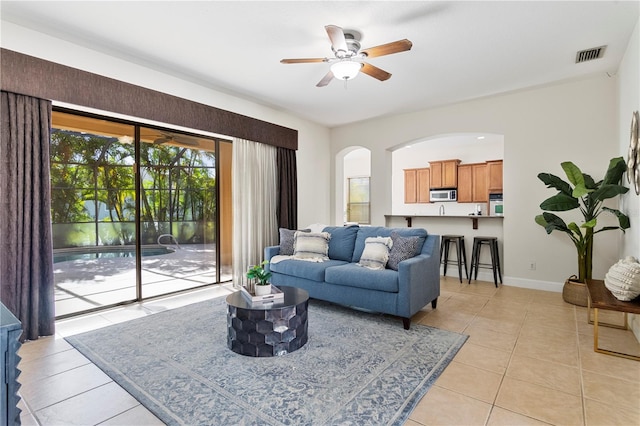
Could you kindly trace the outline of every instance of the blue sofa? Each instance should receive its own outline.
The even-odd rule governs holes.
[[[270,263],[268,267],[272,274],[270,282],[275,285],[299,287],[307,291],[310,297],[356,308],[398,316],[402,318],[405,329],[409,329],[412,316],[430,302],[435,310],[440,291],[440,270],[439,251],[440,239],[438,235],[429,235],[425,229],[416,228],[361,227],[356,225],[347,227],[327,227],[322,230],[332,235],[328,245],[328,255],[330,260],[322,262],[313,262],[291,259]],[[394,230],[402,237],[413,236],[425,238],[419,254],[399,263],[397,271],[391,269],[373,270],[357,265],[365,246],[366,237],[389,237]],[[265,259],[269,261],[279,253],[279,246],[271,246],[264,249]]]

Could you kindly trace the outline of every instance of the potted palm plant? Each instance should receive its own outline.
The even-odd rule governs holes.
[[[271,293],[271,285],[268,280],[271,276],[271,272],[266,271],[264,267],[270,262],[265,260],[257,265],[250,266],[247,272],[246,277],[249,279],[255,279],[256,281],[254,289],[254,294],[257,296],[267,295]]]
[[[603,179],[597,182],[590,176],[584,173],[572,162],[565,162],[561,164],[569,182],[549,173],[541,173],[537,176],[547,187],[556,189],[558,193],[542,202],[539,207],[545,212],[535,217],[535,222],[544,227],[548,235],[555,230],[561,231],[567,234],[577,249],[578,273],[577,279],[568,278],[563,289],[563,297],[565,301],[582,306],[587,306],[586,280],[592,278],[592,266],[594,235],[600,232],[618,229],[624,231],[630,227],[629,217],[618,210],[603,206],[605,200],[610,199],[627,192],[628,188],[621,184],[623,174],[626,170],[626,164],[621,156],[610,160],[609,166]],[[578,208],[583,216],[584,221],[579,224],[572,222],[568,224],[551,211],[570,211]],[[598,216],[604,212],[610,213],[618,219],[618,226],[606,226],[596,229]]]

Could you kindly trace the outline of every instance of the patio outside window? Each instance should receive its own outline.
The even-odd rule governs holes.
[[[57,318],[114,305],[230,280],[231,242],[225,241],[219,246],[219,235],[226,237],[229,233],[220,229],[218,222],[229,223],[230,208],[225,208],[218,214],[218,194],[223,194],[226,201],[232,184],[223,177],[217,189],[218,167],[231,167],[230,142],[194,135],[56,110],[53,114],[53,127],[51,139],[51,171],[56,313]]]

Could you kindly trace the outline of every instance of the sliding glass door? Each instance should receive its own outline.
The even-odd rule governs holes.
[[[164,132],[149,128],[140,128],[140,232],[143,253],[148,247],[160,247],[172,251],[171,256],[142,257],[142,290],[145,297],[196,287],[216,281],[216,169],[215,141],[211,140]]]
[[[56,316],[63,317],[78,313],[230,280],[231,250],[230,142],[221,140],[91,116],[56,110],[53,114],[51,153],[52,214],[54,245]],[[220,198],[225,205],[220,207]]]

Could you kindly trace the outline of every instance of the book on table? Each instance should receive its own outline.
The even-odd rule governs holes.
[[[264,304],[269,303],[284,302],[284,293],[280,289],[273,285],[271,285],[271,292],[270,294],[258,296],[251,292],[245,287],[241,287],[241,292],[247,301],[253,304]]]

